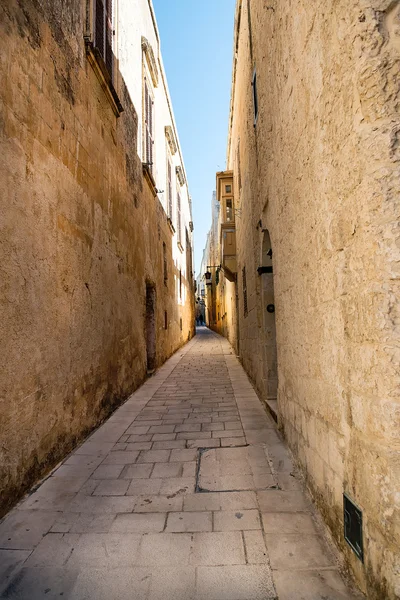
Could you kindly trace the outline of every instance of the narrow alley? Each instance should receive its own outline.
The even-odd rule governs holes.
[[[265,412],[228,341],[202,326],[197,336],[172,357],[42,483],[7,516],[0,526],[0,564],[1,598],[27,600],[63,598],[77,600],[264,600],[276,598],[280,600],[342,600],[356,598],[343,581],[334,555],[326,542],[320,522],[293,471],[293,465],[272,421]]]

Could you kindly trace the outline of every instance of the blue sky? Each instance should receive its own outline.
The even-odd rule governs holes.
[[[235,0],[203,0],[199,2],[187,0],[176,0],[172,3],[165,0],[153,0],[161,41],[161,49],[186,169],[193,206],[196,275],[198,274],[207,232],[211,222],[211,198],[215,185],[215,172],[225,169],[232,61],[233,31]]]

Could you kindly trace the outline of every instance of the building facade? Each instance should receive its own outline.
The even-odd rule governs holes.
[[[86,0],[26,2],[7,0],[0,5],[1,56],[0,125],[0,177],[3,192],[0,200],[1,263],[0,474],[0,514],[4,513],[17,499],[135,390],[146,377],[194,334],[193,227],[186,175],[160,51],[160,41],[151,0]]]
[[[237,309],[237,351],[252,381],[280,425],[309,488],[358,583],[371,600],[400,598],[400,503],[399,294],[399,173],[400,81],[399,4],[384,0],[349,3],[328,1],[322,8],[313,2],[302,3],[301,10],[284,1],[238,0],[236,10],[233,75],[226,173],[217,175],[217,182],[232,177],[235,224],[227,222],[227,195],[219,194],[222,218],[219,224],[219,257],[223,269],[209,310],[218,316],[212,327],[231,338],[235,326],[225,328],[217,313],[226,311],[225,323],[233,323]],[[236,239],[236,273],[225,249],[223,236],[229,231]],[[234,296],[226,281],[236,288],[236,307],[226,301]]]

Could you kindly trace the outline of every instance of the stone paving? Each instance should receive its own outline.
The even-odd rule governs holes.
[[[204,328],[200,328],[197,337],[179,351],[32,493],[10,512],[0,525],[0,597],[5,599],[146,600],[343,600],[360,597],[347,588],[340,575],[335,557],[325,540],[314,510],[293,471],[293,465],[272,421],[267,415],[227,341]]]

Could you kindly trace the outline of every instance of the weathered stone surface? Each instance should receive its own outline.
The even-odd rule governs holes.
[[[80,0],[59,0],[27,1],[7,0],[0,5],[1,86],[0,95],[0,136],[1,225],[0,278],[2,282],[0,334],[1,341],[0,393],[1,403],[0,516],[36,481],[45,474],[121,404],[146,378],[146,284],[150,283],[156,288],[155,326],[157,338],[155,368],[194,335],[191,263],[191,258],[177,249],[163,205],[143,176],[141,153],[141,102],[133,106],[131,96],[142,87],[142,51],[138,29],[128,30],[139,39],[121,40],[126,31],[116,25],[121,41],[136,49],[128,55],[138,61],[139,77],[129,92],[117,68],[114,83],[124,111],[118,119],[87,57],[85,45],[86,24],[84,5]],[[190,229],[187,188],[181,188],[183,234]],[[103,442],[116,443],[126,428],[113,427],[103,431]],[[182,297],[178,307],[174,278],[181,269]],[[155,35],[148,2],[137,2],[148,16],[149,30]],[[164,122],[156,145],[165,160]],[[97,454],[94,440],[81,447],[81,453]],[[161,171],[157,185],[166,190]],[[139,10],[121,2],[119,9]],[[147,431],[148,427],[137,423],[137,431]],[[164,275],[164,249],[168,275]],[[168,106],[162,91],[158,96]],[[179,152],[173,160],[182,160]],[[172,120],[168,113],[161,118]]]

